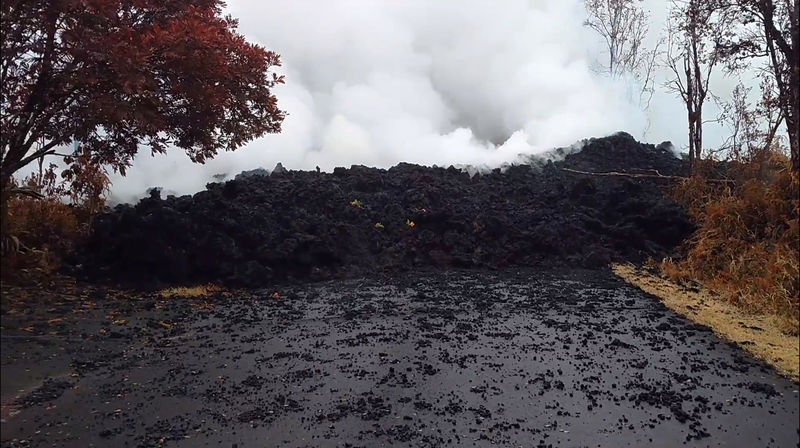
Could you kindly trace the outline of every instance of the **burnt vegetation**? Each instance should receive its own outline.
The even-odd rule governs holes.
[[[670,197],[685,206],[699,228],[683,245],[683,255],[679,260],[665,259],[661,269],[668,277],[678,280],[697,280],[719,292],[729,301],[749,311],[760,313],[774,313],[790,318],[794,334],[798,333],[798,280],[800,276],[800,205],[800,184],[797,172],[792,170],[790,159],[783,154],[773,151],[758,151],[745,159],[725,164],[726,177],[732,181],[721,185],[704,182],[702,177],[694,177],[679,184],[670,191]],[[719,169],[719,165],[706,164],[706,169]]]

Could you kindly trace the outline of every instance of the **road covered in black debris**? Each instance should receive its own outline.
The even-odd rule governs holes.
[[[363,447],[514,446],[608,447],[627,446],[793,447],[798,445],[798,386],[704,328],[676,316],[656,299],[622,282],[607,270],[529,269],[417,271],[216,295],[209,300],[163,299],[147,294],[131,299],[103,299],[102,292],[94,292],[98,309],[74,318],[56,306],[22,317],[4,313],[2,351],[4,414],[1,444],[5,447],[94,447],[221,446]],[[46,365],[54,373],[48,378],[32,377]],[[49,313],[66,317],[48,327]],[[17,394],[27,376],[34,385]]]

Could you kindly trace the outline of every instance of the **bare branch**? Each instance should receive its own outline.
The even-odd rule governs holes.
[[[644,41],[649,31],[650,14],[641,8],[640,4],[635,0],[585,0],[585,5],[589,18],[583,23],[588,27],[598,33],[602,38],[605,44],[608,60],[603,71],[610,76],[617,77],[631,74],[641,85],[639,95],[639,102],[643,109],[647,109],[653,94],[653,76],[658,60],[659,48],[661,41],[651,50],[644,49]]]
[[[654,174],[633,173],[610,171],[612,172],[590,172],[577,170],[566,168],[562,168],[563,171],[578,174],[605,177],[618,177],[641,178],[684,181],[689,179],[688,177],[671,175],[663,175],[656,170],[652,170]],[[734,183],[734,180],[724,179],[704,179],[704,181],[711,183]]]

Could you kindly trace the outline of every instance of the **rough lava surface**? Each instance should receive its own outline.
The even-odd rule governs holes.
[[[640,143],[622,132],[610,137],[590,140],[580,152],[567,155],[563,161],[511,166],[472,176],[459,168],[435,168],[404,164],[386,170],[363,167],[338,168],[331,173],[277,170],[266,176],[263,170],[223,183],[209,184],[207,190],[191,196],[161,198],[158,191],[135,205],[121,205],[95,220],[93,234],[75,263],[90,280],[142,283],[185,283],[212,282],[231,285],[262,286],[284,281],[344,278],[376,271],[394,271],[423,267],[454,268],[501,268],[509,266],[555,266],[600,267],[611,261],[638,261],[667,253],[694,230],[686,214],[679,206],[664,199],[661,182],[638,178],[588,176],[566,172],[562,168],[599,172],[656,170],[665,175],[682,173],[686,166],[667,149]]]

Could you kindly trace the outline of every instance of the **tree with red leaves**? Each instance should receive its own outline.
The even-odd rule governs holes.
[[[1,10],[2,55],[1,60],[0,176],[3,209],[10,193],[14,172],[48,156],[64,156],[69,164],[76,159],[62,149],[77,141],[81,154],[89,153],[92,163],[111,167],[123,174],[140,148],[148,148],[153,154],[165,152],[169,145],[184,149],[192,161],[201,163],[223,150],[233,150],[262,134],[279,132],[284,115],[270,89],[284,80],[269,69],[280,64],[279,55],[244,39],[236,30],[237,20],[222,13],[222,0],[3,0]],[[68,168],[63,177],[71,176]]]

